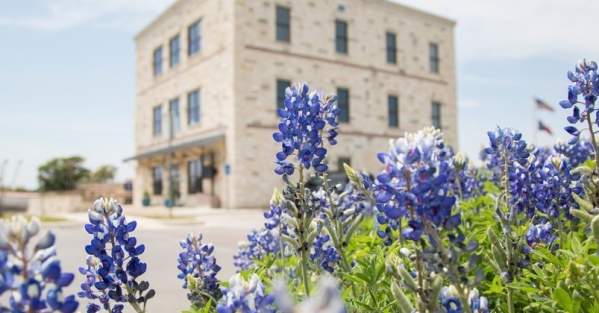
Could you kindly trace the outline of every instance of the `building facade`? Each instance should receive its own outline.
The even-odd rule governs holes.
[[[375,154],[387,149],[389,140],[430,125],[442,128],[448,145],[457,146],[457,120],[454,33],[454,21],[383,0],[178,0],[136,36],[136,155],[130,159],[136,161],[136,177],[134,183],[134,202],[140,205],[145,198],[156,205],[173,196],[179,204],[189,206],[208,205],[235,208],[266,207],[273,188],[282,185],[280,177],[274,175],[274,155],[278,147],[271,138],[277,124],[276,107],[282,103],[285,88],[290,84],[305,82],[327,94],[337,94],[340,113],[339,144],[330,150],[328,161],[332,170],[340,170],[340,164],[346,162],[358,169],[375,172],[381,169]]]

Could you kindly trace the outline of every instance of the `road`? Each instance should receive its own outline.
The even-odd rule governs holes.
[[[232,261],[232,257],[239,241],[244,239],[247,232],[261,226],[263,221],[261,212],[251,210],[213,211],[197,217],[198,222],[186,222],[185,220],[167,221],[152,219],[138,219],[138,228],[134,233],[138,240],[146,245],[146,252],[141,256],[142,260],[148,264],[148,270],[143,279],[148,280],[157,293],[156,297],[148,303],[148,313],[163,313],[178,312],[189,307],[185,290],[181,288],[182,283],[177,277],[177,257],[180,250],[179,241],[185,238],[188,233],[204,233],[204,241],[211,242],[215,245],[215,255],[219,264],[223,268],[219,275],[219,279],[226,280],[235,272]],[[57,253],[63,264],[63,270],[76,273],[76,280],[69,288],[68,292],[76,292],[84,278],[76,271],[85,261],[84,245],[90,240],[90,236],[83,230],[83,221],[85,217],[81,215],[65,225],[52,228],[57,236]],[[86,304],[82,302],[80,308],[83,312]]]

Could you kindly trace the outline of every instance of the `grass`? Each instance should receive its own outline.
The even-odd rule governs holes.
[[[55,223],[67,221],[67,219],[61,217],[48,215],[43,215],[39,216],[35,216],[43,223]],[[19,213],[20,212],[4,212],[0,213],[0,218],[5,219],[5,218],[9,218],[12,216],[18,215],[22,215],[26,217],[26,218],[30,218],[33,217],[32,215]]]

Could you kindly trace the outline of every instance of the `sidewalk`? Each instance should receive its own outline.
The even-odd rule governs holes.
[[[212,227],[241,228],[260,228],[264,222],[263,211],[254,209],[244,209],[200,208],[194,208],[176,207],[170,210],[163,206],[140,207],[128,206],[123,206],[126,215],[128,220],[134,219],[146,229],[161,229],[170,228],[180,225],[204,225]],[[75,213],[64,213],[52,215],[66,220],[61,222],[53,223],[56,227],[82,225],[88,222],[87,212],[77,212]]]

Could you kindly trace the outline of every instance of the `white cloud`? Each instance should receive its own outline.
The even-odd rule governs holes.
[[[137,29],[150,20],[169,5],[175,0],[44,0],[39,4],[44,7],[41,8],[42,14],[29,16],[3,16],[0,12],[0,25],[38,30],[55,31],[67,29],[85,24],[90,24],[102,26],[123,27],[132,30]]]
[[[474,99],[466,99],[459,101],[459,103],[458,104],[460,108],[477,108],[481,107],[481,103],[478,100]]]
[[[469,0],[432,1],[414,0],[393,0],[400,3],[448,17],[457,21],[457,48],[460,61],[478,60],[496,58],[527,58],[549,54],[553,55],[560,54],[592,57],[599,54],[599,41],[593,39],[593,31],[596,27],[595,12],[599,12],[599,1],[587,0],[513,0],[491,1]]]

